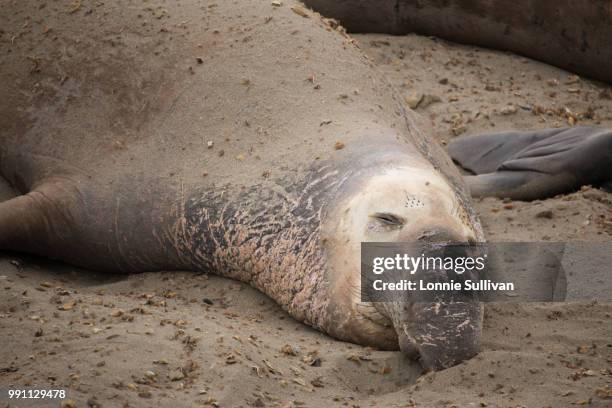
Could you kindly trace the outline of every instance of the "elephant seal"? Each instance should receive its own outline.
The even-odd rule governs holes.
[[[583,0],[579,2],[568,0],[379,0],[305,0],[306,4],[328,17],[336,18],[351,32],[373,32],[395,34],[416,33],[435,36],[456,42],[514,52],[601,81],[612,83],[612,72],[609,68],[609,63],[612,59],[612,47],[608,44],[612,34],[612,2],[596,0]]]
[[[472,174],[464,177],[474,197],[494,196],[522,200],[542,199],[577,189],[585,185],[601,186],[608,189],[612,186],[612,131],[608,129],[586,126],[518,132],[503,132],[465,137],[453,140],[448,146],[448,152],[458,165]]]
[[[0,173],[22,194],[0,204],[0,249],[22,251],[47,256],[95,270],[131,272],[178,269],[210,272],[246,282],[270,296],[295,318],[342,340],[418,355],[425,369],[442,369],[468,358],[479,351],[483,307],[477,303],[432,304],[407,302],[375,305],[359,301],[360,242],[365,241],[483,241],[483,233],[462,180],[451,160],[417,123],[351,40],[332,23],[294,1],[272,2],[259,0],[150,2],[47,3],[25,0],[6,4],[0,17],[6,41],[1,42],[3,96],[0,100]]]

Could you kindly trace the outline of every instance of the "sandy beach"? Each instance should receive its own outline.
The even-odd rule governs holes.
[[[0,388],[36,388],[67,389],[75,407],[408,407],[609,407],[612,403],[612,302],[585,301],[548,304],[486,304],[482,352],[475,358],[445,371],[421,375],[421,367],[396,352],[378,351],[335,340],[292,319],[272,301],[247,285],[218,277],[184,272],[145,273],[131,276],[99,274],[21,254],[0,253]],[[431,124],[437,139],[444,144],[456,137],[483,132],[590,124],[612,127],[612,87],[515,55],[449,43],[441,40],[414,35],[401,36],[355,35],[362,50],[373,60],[406,101]],[[489,198],[475,201],[489,241],[518,241],[612,241],[612,194],[586,186],[581,191],[545,200],[521,202]],[[57,406],[57,402],[16,403],[0,400],[0,406]],[[10,190],[3,185],[0,200],[10,197]]]

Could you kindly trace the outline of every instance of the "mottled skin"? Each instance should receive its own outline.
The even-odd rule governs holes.
[[[43,3],[32,0],[3,4],[0,78],[3,88],[0,103],[0,172],[21,195],[0,204],[0,249],[23,251],[48,256],[91,269],[128,272],[185,269],[210,272],[247,282],[273,298],[294,317],[341,339],[383,348],[419,352],[426,369],[444,368],[478,352],[482,310],[478,303],[445,307],[407,303],[379,306],[361,303],[358,294],[360,241],[409,241],[424,238],[442,241],[482,241],[483,235],[460,176],[448,157],[396,98],[393,90],[347,37],[313,12],[304,17],[290,9],[298,3],[286,0],[281,8],[259,0],[154,2],[124,1],[86,4],[74,10],[71,2]]]
[[[509,51],[551,64],[579,74],[610,83],[612,79],[610,64],[612,60],[612,48],[609,43],[612,36],[612,2],[604,0],[452,0],[306,0],[306,4],[324,15],[338,19],[351,32],[372,32],[398,34],[413,32],[425,35],[434,35],[451,41]]]

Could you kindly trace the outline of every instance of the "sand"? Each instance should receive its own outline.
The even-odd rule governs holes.
[[[70,399],[77,407],[192,407],[196,406],[249,407],[568,407],[580,406],[603,407],[612,405],[612,303],[589,301],[551,304],[488,304],[486,310],[482,351],[476,358],[441,372],[421,375],[420,367],[397,352],[384,352],[336,341],[293,320],[268,298],[247,286],[227,279],[184,272],[148,273],[129,276],[98,274],[20,254],[1,253],[0,262],[0,388],[35,388],[68,389]],[[412,106],[433,124],[438,139],[443,143],[457,136],[493,130],[538,128],[576,123],[612,126],[612,88],[518,56],[454,44],[414,35],[400,37],[361,35],[356,37],[365,53],[371,57]],[[475,202],[490,241],[612,241],[612,195],[587,186],[582,191],[542,201],[518,203],[489,198]],[[7,406],[59,406],[59,402],[24,402]],[[0,190],[0,199],[11,196],[5,185]],[[537,217],[543,211],[550,211],[551,217]]]

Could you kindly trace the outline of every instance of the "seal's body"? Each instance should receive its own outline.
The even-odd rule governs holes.
[[[478,304],[454,305],[452,310],[407,302],[379,307],[359,301],[360,241],[480,241],[484,238],[461,178],[446,154],[416,124],[389,87],[347,37],[326,20],[292,0],[279,7],[261,1],[205,2],[190,1],[137,4],[125,1],[70,8],[55,3],[40,9],[35,1],[14,2],[1,13],[5,32],[18,33],[12,41],[2,43],[1,82],[9,88],[0,100],[0,170],[21,195],[0,204],[0,248],[49,256],[92,269],[131,272],[171,269],[207,271],[245,281],[272,297],[294,317],[344,340],[420,354],[425,368],[444,368],[477,353],[481,327],[481,308]]]
[[[509,51],[542,61],[599,80],[612,83],[612,71],[609,67],[612,60],[612,48],[609,43],[612,36],[612,2],[599,0],[583,0],[579,2],[568,0],[378,0],[304,0],[307,4],[328,17],[336,18],[352,32],[372,32],[398,34],[413,32],[425,35],[434,35],[451,41]]]
[[[565,0],[519,0],[515,1],[493,0],[304,0],[307,4],[328,17],[337,18],[351,32],[372,32],[398,34],[413,32],[441,37],[453,41],[515,52],[596,79],[612,83],[612,48],[609,43],[612,36],[612,2],[596,0],[576,2]],[[576,127],[568,129],[542,129],[523,132],[510,131],[455,139],[449,146],[449,154],[462,167],[475,175],[466,178],[472,195],[477,197],[490,196],[526,200],[541,199],[575,190],[583,185],[593,185],[612,189],[612,130],[592,127]]]

